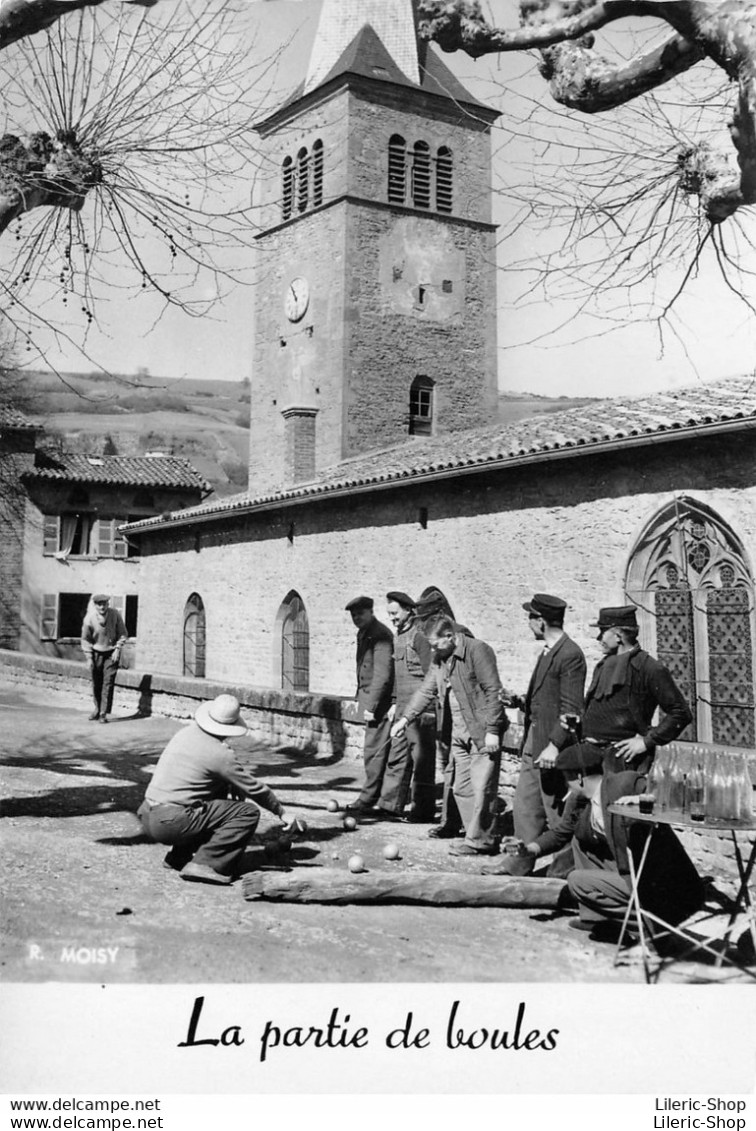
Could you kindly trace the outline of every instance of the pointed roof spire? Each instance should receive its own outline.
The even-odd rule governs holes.
[[[366,24],[371,25],[403,75],[413,83],[420,84],[420,48],[417,35],[414,0],[324,0],[321,12],[307,75],[302,93],[308,93],[321,83],[331,71],[346,49]]]

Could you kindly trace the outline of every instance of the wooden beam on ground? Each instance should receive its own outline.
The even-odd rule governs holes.
[[[566,885],[564,880],[552,878],[489,876],[460,873],[368,871],[354,874],[342,870],[312,867],[287,873],[255,872],[243,876],[242,886],[245,899],[306,903],[413,903],[448,906],[555,909]]]

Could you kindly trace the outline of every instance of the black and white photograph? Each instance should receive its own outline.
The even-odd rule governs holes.
[[[748,1129],[754,1080],[756,781],[756,0],[0,0],[3,123],[0,133],[0,753],[2,800],[0,983],[8,1126],[107,1126],[96,1122],[16,1123],[18,1097],[83,1095],[434,1094],[441,1126],[466,1118],[443,1095],[637,1095],[632,1126]],[[149,1098],[121,1127],[173,1128]],[[584,1126],[605,1126],[607,1110],[584,1116]]]

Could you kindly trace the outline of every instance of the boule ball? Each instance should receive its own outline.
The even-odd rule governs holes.
[[[339,812],[340,808],[339,802],[334,799],[330,799],[327,803],[326,807],[327,811],[334,813]]]
[[[348,869],[353,873],[359,873],[365,871],[365,865],[363,857],[359,854],[355,854],[348,859]]]
[[[390,842],[383,847],[383,855],[386,860],[398,860],[400,857],[400,850],[399,845],[393,842]]]
[[[344,829],[348,831],[354,831],[357,827],[357,822],[355,818],[350,816],[346,816],[343,820],[342,824]]]

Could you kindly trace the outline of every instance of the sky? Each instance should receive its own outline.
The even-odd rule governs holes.
[[[593,161],[592,144],[600,153],[608,136],[604,123],[588,120],[577,143],[560,110],[552,102],[530,56],[491,57],[475,62],[458,53],[443,57],[475,95],[503,112],[493,136],[494,220],[500,225],[498,253],[498,345],[500,390],[507,392],[527,391],[546,396],[625,396],[752,372],[756,355],[756,317],[712,268],[711,257],[703,257],[664,328],[641,317],[651,291],[672,293],[686,265],[684,258],[654,272],[653,276],[622,295],[608,283],[590,303],[556,285],[566,297],[543,296],[518,266],[531,255],[555,250],[567,229],[548,223],[515,222],[530,194],[548,195],[554,182],[554,164],[564,171]],[[169,379],[185,377],[240,380],[252,372],[252,295],[249,285],[226,284],[223,300],[199,320],[170,308],[155,322],[160,308],[148,293],[123,300],[116,289],[88,337],[86,359],[69,346],[58,346],[38,335],[49,364],[64,371],[93,369],[95,363],[118,373],[136,373],[140,368]],[[300,80],[319,13],[320,0],[271,0],[250,4],[250,12],[257,24],[256,47],[264,58],[279,43],[287,47],[274,72],[266,74],[267,95],[275,104]],[[515,25],[513,0],[492,0],[494,18],[501,24]],[[516,103],[512,91],[517,91],[519,126],[513,129],[511,109]],[[554,148],[544,148],[549,130],[553,131]],[[40,364],[33,353],[28,362]]]

